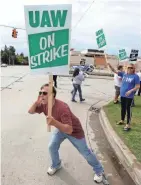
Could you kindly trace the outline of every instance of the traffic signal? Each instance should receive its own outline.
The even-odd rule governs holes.
[[[70,51],[74,51],[74,48],[71,48]]]
[[[12,36],[13,38],[17,38],[17,33],[18,33],[15,28],[14,30],[13,28],[12,32]]]

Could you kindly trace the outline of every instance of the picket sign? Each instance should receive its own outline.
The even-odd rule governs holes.
[[[127,59],[127,54],[125,49],[120,49],[118,55],[119,60],[121,61]]]
[[[25,13],[25,20],[27,36],[28,43],[29,49],[29,66],[32,74],[36,74],[49,75],[49,81],[48,102],[48,116],[52,116],[52,108],[53,92],[52,94],[53,86],[53,75],[64,75],[69,74],[70,50],[70,39],[71,27],[72,5],[70,4],[57,4],[53,5],[32,5],[24,7]],[[47,124],[48,125],[47,129],[49,133],[51,131],[51,127]]]
[[[132,49],[130,54],[129,59],[130,63],[134,63],[132,62],[136,63],[137,61],[139,50],[135,49]]]
[[[97,44],[99,49],[107,45],[106,40],[103,29],[99,29],[101,30],[96,31],[96,38]],[[106,62],[106,65],[108,63],[107,58],[107,56],[105,50],[107,49],[104,49],[104,54]],[[110,68],[109,67],[108,65],[108,71],[111,72]]]

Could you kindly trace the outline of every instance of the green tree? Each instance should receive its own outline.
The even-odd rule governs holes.
[[[1,50],[1,57],[2,63],[4,63],[8,64],[9,62],[9,53],[8,48],[5,44],[4,50]]]
[[[12,46],[10,46],[9,49],[10,54],[13,56],[15,56],[15,51],[16,51],[14,47]]]
[[[20,65],[23,61],[24,60],[22,56],[18,55],[19,56],[16,56],[18,63],[20,63]]]
[[[16,54],[16,48],[15,50],[14,46],[11,46],[7,47],[6,44],[3,50],[1,50],[1,62],[4,63],[13,65],[15,64],[20,65],[18,64],[23,64],[28,65],[28,58],[26,55],[25,57],[23,52],[19,55],[20,54]]]
[[[28,62],[28,56],[25,56],[24,59],[25,60]]]
[[[15,57],[16,59],[15,51],[16,51],[14,47],[12,46],[11,46],[7,49],[9,49],[9,56],[10,64],[14,65],[15,63]]]
[[[22,53],[19,55],[24,58],[24,54]]]

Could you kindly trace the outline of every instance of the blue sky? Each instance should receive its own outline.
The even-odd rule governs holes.
[[[96,30],[103,28],[106,37],[107,45],[105,49],[107,53],[112,54],[117,54],[119,49],[125,48],[129,56],[131,49],[140,49],[140,57],[141,55],[141,1],[139,0],[96,0],[80,22],[78,22],[81,17],[92,2],[92,0],[60,0],[59,3],[71,3],[73,8],[72,17],[72,27],[71,42],[71,46],[77,50],[81,50],[89,48],[97,49],[95,34]],[[24,13],[24,5],[30,4],[31,5],[35,5],[39,4],[42,5],[52,3],[58,3],[58,0],[22,0],[16,0],[8,1],[10,0],[5,0],[0,2],[0,24],[9,25],[16,27],[20,27],[25,28]],[[5,45],[13,45],[18,52],[23,52],[28,55],[28,48],[25,31],[18,30],[18,38],[14,40],[11,36],[12,30],[13,29],[0,27],[0,37],[1,35],[0,44],[1,49]]]

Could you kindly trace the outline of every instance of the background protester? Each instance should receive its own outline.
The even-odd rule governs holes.
[[[124,126],[124,131],[128,131],[132,128],[130,126],[131,124],[131,107],[132,103],[135,93],[140,87],[140,82],[139,77],[136,73],[135,75],[135,68],[134,64],[129,64],[127,67],[127,73],[123,72],[119,72],[114,69],[111,65],[111,64],[108,63],[109,66],[113,72],[117,74],[121,77],[122,77],[122,82],[120,90],[121,102],[121,121],[120,121],[116,124],[124,124],[124,122],[126,114],[127,112],[127,123],[125,127]]]
[[[79,68],[77,68],[74,70],[73,77],[73,87],[74,89],[72,93],[72,102],[77,102],[75,99],[75,97],[78,90],[79,94],[79,97],[81,102],[86,100],[82,98],[82,92],[81,85],[83,80],[84,82],[84,76],[82,71],[81,73]]]
[[[120,101],[118,100],[120,93],[120,88],[122,83],[122,79],[119,75],[118,77],[118,74],[115,73],[114,76],[115,89],[115,93],[114,104],[116,104]],[[118,66],[117,70],[118,68],[118,72],[122,72],[123,70],[123,66],[119,65],[121,66]]]

